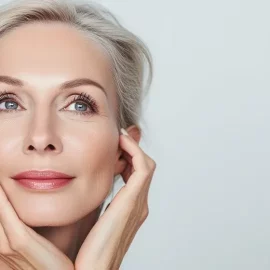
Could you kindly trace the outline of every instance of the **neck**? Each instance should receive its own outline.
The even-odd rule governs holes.
[[[56,227],[35,227],[31,229],[35,230],[39,234],[48,240],[53,244],[60,250],[74,263],[79,250],[85,239],[90,231],[97,221],[102,207],[102,205],[75,223],[66,226]]]

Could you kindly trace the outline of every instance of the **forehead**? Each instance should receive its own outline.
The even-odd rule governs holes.
[[[87,77],[96,81],[100,84],[107,90],[108,94],[112,99],[115,94],[111,66],[111,62],[108,56],[99,44],[83,35],[80,31],[69,25],[59,22],[36,22],[23,25],[11,30],[0,37],[0,75],[10,75],[15,77],[21,73],[40,76],[51,76],[64,77],[68,79],[73,79],[77,77]]]

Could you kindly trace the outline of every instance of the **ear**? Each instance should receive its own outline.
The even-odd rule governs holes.
[[[120,145],[118,148],[116,160],[115,165],[114,176],[115,176],[123,172],[127,165],[127,161],[122,155],[124,150],[120,148]],[[141,130],[138,126],[134,125],[132,125],[125,129],[132,138],[139,144],[139,142],[141,138]]]

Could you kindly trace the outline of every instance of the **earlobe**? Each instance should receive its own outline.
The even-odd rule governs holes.
[[[122,173],[125,169],[128,164],[127,160],[122,156],[120,156],[116,162],[115,164],[114,175],[115,176]]]

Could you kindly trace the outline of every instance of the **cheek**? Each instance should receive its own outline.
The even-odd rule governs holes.
[[[112,171],[114,168],[116,157],[119,141],[117,134],[111,129],[107,127],[102,127],[104,128],[93,129],[86,134],[81,135],[76,137],[77,145],[73,145],[74,149],[74,153],[76,153],[76,157],[79,163],[80,168],[85,170],[89,173],[101,173],[107,171]]]
[[[113,183],[115,164],[119,141],[118,136],[112,130],[104,129],[96,130],[92,129],[87,136],[81,136],[81,140],[78,139],[77,156],[70,165],[75,171],[80,182],[80,185],[76,185],[73,191],[73,195],[77,194],[83,199],[81,203],[88,201],[87,207],[93,209],[102,203],[110,192]]]
[[[18,143],[23,139],[21,137],[14,135],[9,134],[5,134],[0,131],[0,172],[2,171],[6,172],[6,169],[10,168],[15,168],[15,170],[19,168],[13,165],[18,161],[19,157],[21,157],[21,153],[18,151],[22,149],[18,147],[19,144],[21,148],[21,144]],[[18,165],[22,164],[22,160],[21,159],[21,163],[17,163]]]

